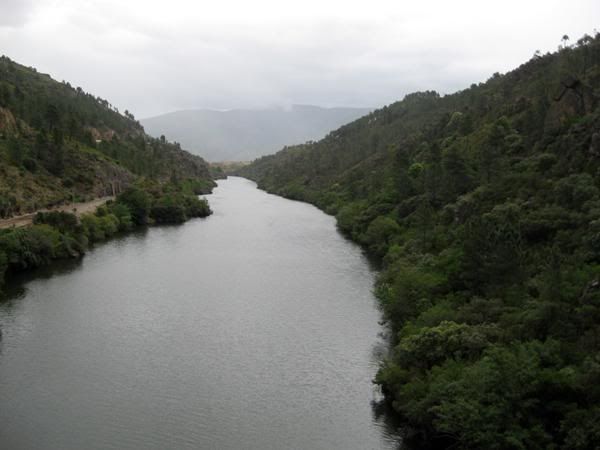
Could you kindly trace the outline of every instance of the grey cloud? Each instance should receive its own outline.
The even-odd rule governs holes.
[[[27,21],[32,11],[33,3],[31,0],[0,0],[0,27],[19,27],[24,25]]]
[[[301,19],[271,17],[265,21],[259,14],[246,20],[228,17],[213,20],[198,2],[135,0],[121,3],[117,1],[36,0],[36,5],[17,0],[0,0],[0,12],[12,11],[12,22],[23,24],[16,28],[0,28],[2,51],[12,58],[106,98],[121,109],[128,109],[141,118],[179,109],[202,108],[230,109],[309,103],[325,106],[380,106],[399,99],[407,93],[417,90],[434,89],[446,94],[486,79],[494,72],[510,70],[531,56],[536,49],[553,50],[564,33],[575,36],[593,32],[594,18],[600,14],[600,5],[594,0],[581,0],[575,9],[557,0],[535,1],[522,5],[519,20],[513,20],[510,7],[489,11],[483,7],[472,8],[470,2],[459,0],[437,15],[432,0],[429,8],[392,6],[380,13],[374,13],[381,1],[368,6],[369,15],[355,14],[351,17],[322,16],[318,7]],[[42,6],[54,14],[34,13]],[[507,33],[506,23],[515,23]]]

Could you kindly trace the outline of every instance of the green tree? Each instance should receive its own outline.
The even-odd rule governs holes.
[[[117,203],[121,203],[127,207],[131,214],[131,218],[134,224],[139,225],[143,225],[147,223],[151,205],[150,198],[146,192],[138,188],[130,187],[117,196]]]
[[[19,166],[23,163],[24,155],[23,147],[21,142],[18,138],[13,136],[9,140],[8,145],[9,155],[11,160],[15,165]]]

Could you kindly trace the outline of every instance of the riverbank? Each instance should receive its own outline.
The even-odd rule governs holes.
[[[55,211],[73,213],[75,216],[80,217],[84,214],[93,213],[100,206],[116,198],[113,196],[105,196],[86,202],[80,202],[72,203],[54,208],[47,208],[36,211],[32,213],[16,216],[5,219],[0,219],[0,229],[15,227],[21,227],[33,224],[34,219],[36,215],[41,212],[44,213]]]
[[[182,223],[193,217],[206,217],[212,213],[207,201],[185,191],[176,184],[159,185],[153,184],[144,188],[130,187],[113,200],[104,201],[100,199],[84,204],[81,209],[70,212],[62,210],[40,211],[32,217],[22,218],[19,227],[15,222],[8,228],[0,228],[0,288],[7,277],[14,273],[48,265],[57,260],[82,257],[91,245],[105,240],[119,233],[125,233],[137,228],[155,224],[175,224]]]

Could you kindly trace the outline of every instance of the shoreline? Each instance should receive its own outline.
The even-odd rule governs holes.
[[[71,213],[78,217],[84,214],[90,213],[94,213],[97,208],[110,200],[115,200],[116,196],[107,196],[103,197],[99,197],[87,202],[83,202],[73,203],[52,208],[43,208],[30,213],[25,214],[4,219],[0,219],[0,229],[5,229],[13,227],[17,228],[31,225],[37,213],[55,212],[66,212]]]

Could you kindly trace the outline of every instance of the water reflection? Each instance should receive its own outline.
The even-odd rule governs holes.
[[[371,402],[372,413],[375,421],[380,424],[385,430],[385,434],[397,442],[396,448],[399,450],[417,450],[413,447],[410,447],[408,443],[402,441],[401,435],[402,423],[400,419],[391,406],[389,402],[382,398]]]
[[[10,307],[14,304],[14,300],[24,297],[27,291],[27,283],[34,280],[41,280],[71,273],[81,267],[85,254],[81,257],[54,261],[51,265],[41,267],[26,271],[9,274],[6,278],[6,282],[0,295],[0,306]],[[130,233],[118,235],[107,241],[94,244],[90,249],[91,251],[100,249],[105,246],[117,246],[131,239],[146,239],[148,232],[148,228],[140,228]]]
[[[227,448],[387,449],[398,448],[395,426],[377,405],[381,397],[372,383],[384,346],[379,312],[371,291],[374,274],[360,249],[336,233],[334,219],[307,205],[263,193],[247,180],[233,178],[222,182],[209,199],[215,214],[205,220],[191,221],[179,227],[160,227],[100,245],[79,261],[71,261],[12,280],[8,299],[0,304],[0,325],[4,332],[0,362],[0,448],[53,449],[165,449]]]

